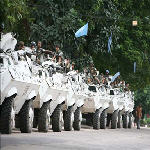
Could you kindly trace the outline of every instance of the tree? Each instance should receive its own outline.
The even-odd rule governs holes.
[[[120,27],[119,44],[119,46],[115,51],[120,67],[119,67],[124,79],[131,84],[133,90],[134,89],[135,90],[139,88],[143,88],[148,84],[150,83],[150,60],[149,62],[150,54],[150,44],[147,43],[150,43],[150,17],[149,19],[150,10],[149,8],[150,2],[145,0],[138,2],[138,3],[132,0],[125,1],[127,2],[118,1],[118,8],[122,14],[121,17],[121,21],[118,23]],[[133,63],[136,62],[137,64],[137,71],[134,75],[133,70]],[[131,24],[133,20],[137,20],[139,24],[135,27]]]
[[[96,67],[100,72],[105,72],[106,69],[109,69],[111,74],[114,74],[119,71],[121,72],[122,79],[129,83],[130,83],[131,89],[135,91],[140,88],[143,88],[150,84],[150,12],[150,0],[143,0],[138,2],[133,0],[128,0],[124,1],[120,0],[71,0],[37,0],[39,1],[17,0],[12,1],[4,0],[0,2],[0,12],[1,22],[5,22],[5,31],[11,31],[16,32],[18,36],[17,39],[22,40],[28,43],[32,40],[35,41],[41,40],[44,44],[44,48],[53,49],[55,44],[59,44],[65,55],[75,61],[77,67],[80,71],[85,66],[89,65],[89,62],[93,60]],[[85,37],[75,38],[75,32],[88,22],[89,24],[88,36]],[[108,39],[112,32],[112,43],[111,48],[112,54],[107,52],[107,45]],[[133,28],[132,24],[133,19],[138,21],[138,25]],[[136,73],[133,72],[133,64],[135,61],[137,65]]]
[[[150,113],[150,85],[144,88],[145,89],[140,89],[135,92],[135,106],[140,105],[138,104],[142,104],[143,109],[145,112],[143,113]]]
[[[14,1],[8,0],[1,0],[0,3],[0,24],[2,24],[3,23],[5,27],[4,32],[13,32],[17,34],[17,39],[19,40],[28,41],[30,30],[29,32],[30,26],[29,28],[30,17],[29,19],[30,10],[27,4],[28,0],[12,0]]]

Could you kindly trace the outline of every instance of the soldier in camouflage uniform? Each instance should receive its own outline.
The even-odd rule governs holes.
[[[90,64],[89,72],[91,80],[94,84],[100,84],[100,82],[97,76],[97,69],[95,68],[93,63]]]
[[[53,51],[46,50],[42,48],[42,44],[41,41],[38,41],[37,45],[36,56],[36,62],[39,64],[41,64],[47,59],[46,54],[51,54],[52,52]]]
[[[60,50],[58,45],[56,45],[56,51],[52,60],[54,61],[54,60],[61,65],[63,65],[64,55],[63,57],[63,52]]]

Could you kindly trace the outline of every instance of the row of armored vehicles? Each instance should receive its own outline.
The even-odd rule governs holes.
[[[132,113],[134,105],[134,95],[129,91],[121,92],[119,88],[112,88],[110,82],[106,88],[103,84],[99,85],[89,84],[85,83],[85,74],[77,72],[73,70],[67,73],[64,73],[62,67],[57,63],[51,60],[45,61],[40,65],[35,63],[32,59],[25,55],[23,51],[19,52],[23,58],[18,61],[18,52],[14,51],[17,42],[12,33],[1,34],[0,49],[0,63],[1,67],[0,74],[1,85],[0,92],[1,99],[0,100],[0,132],[6,134],[10,134],[13,128],[19,128],[22,133],[30,133],[33,128],[38,128],[38,132],[48,132],[51,125],[53,132],[61,132],[63,128],[65,131],[80,130],[83,117],[86,121],[86,125],[92,125],[94,129],[105,129],[107,126],[113,129],[124,127],[125,128],[131,128],[132,124]],[[30,51],[30,49],[26,47],[25,51]]]

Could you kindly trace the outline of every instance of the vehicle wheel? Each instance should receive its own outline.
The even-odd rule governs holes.
[[[73,126],[74,130],[78,130],[78,132],[81,128],[81,124],[82,118],[81,108],[79,106],[75,111],[74,115],[74,119]]]
[[[128,112],[125,112],[123,116],[123,128],[128,128]]]
[[[123,125],[122,119],[122,115],[120,111],[118,113],[118,117],[117,128],[122,128],[122,123]]]
[[[64,130],[67,131],[71,131],[73,126],[74,118],[73,106],[69,106],[65,114],[64,125]]]
[[[2,104],[1,108],[0,123],[0,132],[3,134],[11,134],[12,130],[13,126],[14,128],[15,120],[15,113],[13,107],[13,100],[15,100],[11,97],[7,98],[6,98]]]
[[[21,109],[19,113],[20,123],[20,129],[21,133],[30,133],[32,132],[33,122],[34,114],[32,106],[33,101],[31,100],[27,100],[29,101],[25,101],[25,102]]]
[[[40,109],[38,121],[38,131],[41,132],[48,132],[48,130],[50,122],[50,110],[49,112],[50,100],[49,102],[43,103],[42,107]]]
[[[97,129],[96,130],[100,129],[100,109],[97,109],[94,114],[93,117],[93,129]]]
[[[107,114],[106,109],[102,111],[100,118],[100,128],[102,129],[106,129],[107,118]]]
[[[111,122],[111,129],[116,129],[117,128],[118,116],[118,110],[117,110],[113,112]]]
[[[128,128],[132,128],[132,113],[130,111],[129,116]]]
[[[63,118],[63,114],[61,106],[61,104],[57,105],[57,106],[54,111],[52,117],[52,130],[55,132],[61,132],[62,130]]]

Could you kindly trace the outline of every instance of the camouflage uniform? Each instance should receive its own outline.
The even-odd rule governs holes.
[[[60,61],[59,60],[59,57],[63,58],[61,59],[64,60],[63,52],[61,50],[57,50],[59,51],[55,52],[56,62]]]
[[[38,48],[36,51],[36,59],[37,63],[41,63],[39,64],[43,63],[46,58],[44,54],[45,50],[42,48]]]

